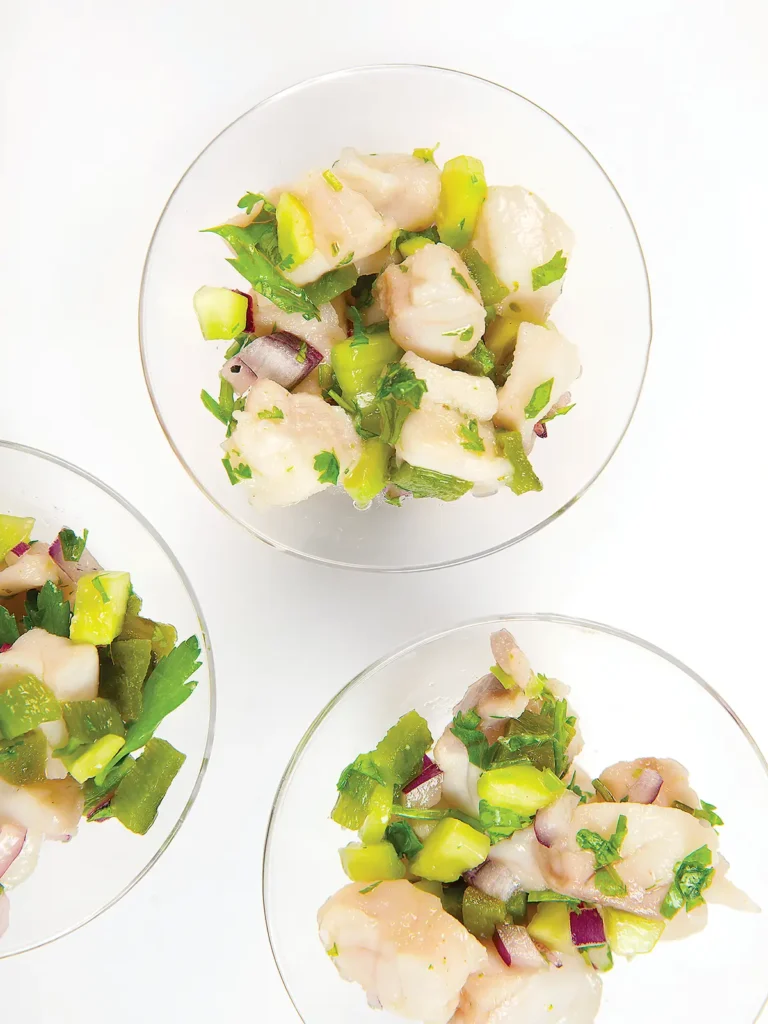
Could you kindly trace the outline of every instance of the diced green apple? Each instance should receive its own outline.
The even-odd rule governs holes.
[[[203,286],[193,295],[193,306],[198,319],[203,336],[207,340],[231,340],[243,332],[246,328],[249,298],[231,289],[211,286]]]
[[[365,846],[360,844],[350,844],[339,851],[343,870],[353,882],[369,882],[402,879],[406,873],[405,866],[391,843],[384,841]]]
[[[22,543],[29,542],[35,521],[33,518],[23,518],[2,514],[0,518],[0,561],[4,559],[11,549]]]
[[[495,806],[511,810],[522,816],[532,815],[552,803],[565,790],[565,786],[550,769],[539,770],[531,765],[517,764],[484,772],[478,782],[478,797]]]
[[[650,920],[634,914],[609,908],[602,908],[602,913],[607,941],[614,953],[623,956],[631,956],[651,952],[664,931],[665,922],[661,920]]]
[[[567,903],[557,902],[546,902],[538,905],[535,915],[527,927],[532,939],[541,943],[550,949],[562,952],[566,952],[572,949],[572,945],[569,908]]]
[[[426,839],[422,848],[411,863],[411,869],[414,875],[430,880],[448,883],[455,881],[465,872],[481,864],[487,857],[490,847],[490,841],[487,836],[455,818],[443,818]]]
[[[70,627],[70,639],[74,641],[102,645],[111,643],[121,632],[125,616],[130,589],[130,575],[124,572],[98,572],[84,575],[79,579],[76,587],[74,612]]]
[[[399,358],[401,351],[385,330],[369,333],[367,344],[353,344],[354,338],[339,342],[332,347],[331,354],[331,362],[334,373],[345,398],[351,401],[357,401],[366,394],[372,400],[380,377],[387,364]]]

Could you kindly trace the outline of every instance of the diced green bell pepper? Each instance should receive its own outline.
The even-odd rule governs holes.
[[[85,743],[91,743],[107,735],[123,736],[125,732],[124,724],[115,705],[110,701],[103,698],[62,703],[62,710],[69,734],[70,739]]]
[[[425,719],[415,711],[410,711],[401,717],[378,744],[372,754],[373,759],[381,771],[384,778],[390,781],[396,786],[401,787],[419,775],[422,769],[424,756],[432,744],[433,740]]]
[[[425,880],[422,879],[414,883],[414,887],[436,897],[442,901],[443,887],[440,882]]]
[[[482,205],[487,195],[487,186],[482,162],[474,157],[463,155],[451,159],[446,162],[441,173],[441,189],[436,218],[437,227],[441,241],[459,251],[469,244],[473,236]]]
[[[357,844],[350,844],[339,851],[343,870],[353,882],[368,882],[399,879],[404,877],[406,873],[405,865],[398,856],[393,845],[385,840],[368,846]]]
[[[520,431],[503,431],[496,434],[497,442],[500,446],[511,467],[510,476],[506,478],[506,483],[515,494],[521,495],[530,491],[541,491],[544,487],[535,472],[525,451]]]
[[[472,482],[456,477],[420,467],[413,466],[406,462],[401,462],[392,472],[391,481],[399,487],[411,493],[414,498],[435,498],[445,501],[455,501],[474,487]]]
[[[155,820],[159,806],[186,759],[185,755],[176,750],[171,744],[161,739],[153,738],[146,745],[143,752],[119,784],[111,803],[114,815],[129,830],[138,834],[145,834]]]
[[[33,518],[23,518],[4,514],[0,514],[0,561],[4,560],[8,553],[19,544],[29,542],[35,521]]]
[[[0,741],[0,778],[13,785],[19,786],[34,783],[44,782],[46,778],[46,764],[48,749],[46,736],[37,729],[12,739]]]
[[[346,491],[359,506],[366,506],[382,491],[389,479],[389,468],[392,455],[392,447],[377,438],[364,440],[361,456],[352,470],[342,481]]]
[[[511,895],[506,902],[507,913],[515,924],[521,924],[525,922],[527,913],[528,900],[526,892],[521,890]]]
[[[500,900],[486,894],[473,886],[469,885],[465,890],[463,896],[462,917],[464,925],[472,935],[481,939],[487,939],[492,937],[498,925],[505,922],[507,914],[506,905]]]
[[[495,306],[503,300],[509,293],[509,289],[498,279],[489,265],[474,247],[468,245],[460,254],[480,292],[482,301],[484,306]]]
[[[514,764],[484,772],[478,782],[478,796],[492,805],[509,809],[523,816],[533,815],[539,810],[551,804],[565,790],[565,786],[554,773],[546,769],[542,771],[530,765]]]
[[[78,581],[75,594],[75,605],[70,627],[70,640],[100,645],[108,644],[117,637],[123,626],[130,589],[130,575],[124,572],[97,572],[84,575]]]
[[[466,887],[464,881],[457,881],[456,883],[443,886],[442,899],[443,909],[448,913],[462,923],[463,903],[463,894]]]
[[[414,875],[424,878],[448,883],[455,881],[465,872],[481,864],[487,857],[490,847],[490,841],[487,836],[455,818],[443,818],[424,841],[424,846],[411,863],[411,869]]]
[[[100,696],[112,702],[117,708],[124,722],[136,721],[141,713],[143,686],[149,670],[152,653],[152,645],[150,639],[115,640],[109,647],[100,652],[100,675],[99,692]]]
[[[51,690],[33,675],[25,675],[0,692],[0,735],[7,739],[12,739],[37,728],[42,723],[56,721],[61,717],[61,706]]]

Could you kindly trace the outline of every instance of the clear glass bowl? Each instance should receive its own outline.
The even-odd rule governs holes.
[[[186,172],[166,205],[150,246],[143,277],[140,316],[141,348],[145,376],[155,409],[170,444],[196,483],[219,508],[271,546],[323,563],[380,571],[422,570],[469,561],[516,543],[554,519],[580,497],[609,461],[631,420],[645,372],[651,333],[650,297],[644,260],[632,222],[614,186],[590,152],[554,117],[517,93],[477,77],[433,67],[394,65],[353,69],[313,79],[263,100],[218,135]],[[192,307],[192,295],[202,284],[241,286],[243,280],[225,262],[221,239],[197,232],[231,217],[238,199],[247,190],[267,189],[336,158],[342,147],[352,145],[364,151],[405,151],[439,141],[444,157],[466,152],[482,157],[490,183],[524,184],[539,195],[573,227],[577,242],[563,295],[553,310],[556,325],[581,348],[584,371],[572,392],[578,407],[535,448],[535,466],[545,488],[516,498],[509,490],[484,500],[469,496],[449,505],[433,500],[406,501],[401,509],[378,503],[364,513],[357,510],[341,490],[329,489],[294,507],[260,512],[248,504],[245,488],[231,486],[221,464],[222,427],[200,403],[200,389],[216,390],[225,344],[203,342]]]
[[[414,708],[426,718],[436,738],[451,719],[451,708],[490,663],[489,633],[507,626],[537,669],[571,685],[570,701],[580,717],[586,745],[579,761],[592,776],[615,761],[643,756],[675,757],[690,770],[693,787],[717,807],[727,825],[721,831],[721,851],[731,864],[731,879],[768,912],[768,881],[762,828],[755,823],[768,805],[768,765],[743,724],[710,685],[672,656],[631,635],[594,623],[552,615],[512,615],[465,624],[408,645],[373,664],[348,684],[325,708],[302,739],[286,770],[276,796],[266,842],[263,885],[266,917],[272,949],[286,988],[304,1024],[387,1024],[401,1018],[368,1008],[361,988],[341,980],[319,941],[315,914],[324,901],[347,882],[336,851],[352,836],[329,819],[339,773],[359,752],[371,749],[397,717]],[[599,1024],[645,1024],[649,1020],[726,1020],[731,1024],[748,1024],[756,1019],[766,997],[765,952],[768,947],[768,913],[747,914],[711,905],[707,929],[682,941],[660,943],[652,955],[619,962],[604,982]]]
[[[176,625],[181,639],[195,633],[202,642],[201,667],[195,675],[198,685],[191,697],[162,723],[158,733],[187,755],[186,761],[160,807],[157,820],[145,836],[134,835],[115,822],[92,824],[83,822],[71,843],[44,842],[38,865],[28,880],[9,892],[11,915],[10,926],[0,941],[0,959],[33,949],[76,930],[116,903],[151,869],[181,827],[198,793],[209,759],[215,719],[215,692],[213,664],[202,613],[187,578],[167,545],[140,513],[100,481],[56,457],[0,441],[0,513],[36,517],[35,536],[42,540],[53,539],[61,526],[90,530],[89,547],[103,566],[128,570],[138,593],[142,596],[147,614]]]

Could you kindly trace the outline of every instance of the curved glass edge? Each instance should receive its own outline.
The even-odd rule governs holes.
[[[423,572],[469,563],[511,547],[534,535],[561,516],[585,494],[609,464],[625,436],[634,416],[646,377],[653,335],[652,306],[649,275],[644,253],[637,230],[627,207],[611,178],[588,147],[565,125],[545,108],[509,87],[475,74],[435,65],[415,63],[382,63],[355,66],[315,76],[280,90],[259,101],[227,125],[208,143],[184,172],[165,203],[147,248],[141,279],[138,309],[138,328],[140,353],[143,375],[155,414],[167,441],[196,487],[225,515],[268,546],[280,551],[313,563],[336,568],[383,573],[400,573]],[[434,71],[475,80],[510,93],[539,110],[562,128],[585,152],[606,180],[616,196],[634,236],[644,273],[648,306],[647,314],[649,334],[645,360],[635,399],[622,430],[604,462],[575,495],[553,513],[521,534],[485,550],[446,561],[416,565],[386,566],[349,562],[315,556],[276,542],[262,534],[256,527],[229,511],[201,484],[176,445],[165,423],[151,384],[144,343],[145,291],[154,244],[167,210],[186,178],[208,150],[233,126],[257,110],[286,96],[324,81],[365,73],[392,70],[402,69]]]
[[[624,630],[594,621],[553,613],[536,613],[508,613],[469,620],[435,633],[424,633],[402,646],[382,656],[350,680],[328,703],[315,718],[302,737],[289,761],[277,787],[267,826],[262,859],[262,905],[270,949],[283,986],[300,1019],[304,1020],[284,978],[272,938],[268,904],[268,865],[273,825],[283,794],[305,749],[318,727],[349,691],[365,681],[379,670],[427,644],[476,626],[497,626],[518,622],[545,622],[607,635],[630,643],[666,661],[687,676],[715,700],[739,728],[768,777],[768,762],[759,746],[737,713],[710,683],[680,660],[656,645]],[[768,993],[753,1023],[758,1024],[768,1004]]]
[[[135,507],[109,486],[87,471],[80,468],[55,455],[17,443],[0,439],[0,447],[49,462],[84,479],[111,497],[139,522],[160,547],[183,584],[192,604],[200,629],[209,679],[209,722],[205,748],[196,780],[189,797],[177,821],[158,850],[137,875],[117,894],[106,904],[97,911],[71,927],[67,928],[44,940],[6,953],[0,952],[0,962],[44,947],[77,931],[98,918],[116,904],[142,880],[165,852],[185,821],[198,795],[210,760],[216,721],[216,690],[214,662],[203,612],[191,582],[178,560],[157,530]]]

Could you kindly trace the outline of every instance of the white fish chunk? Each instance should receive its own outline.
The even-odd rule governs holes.
[[[49,581],[57,583],[59,579],[59,570],[48,554],[48,545],[42,542],[36,542],[20,557],[9,555],[6,560],[8,563],[5,569],[0,570],[0,597],[8,597],[33,588],[41,588]]]
[[[300,313],[286,313],[269,300],[252,291],[253,303],[254,333],[261,336],[278,331],[288,331],[310,344],[324,355],[329,356],[332,346],[347,337],[346,307],[342,298],[319,306],[320,320],[305,320]]]
[[[619,762],[607,768],[600,774],[599,778],[612,794],[617,802],[629,794],[632,787],[642,772],[647,769],[658,772],[662,779],[662,787],[653,803],[657,806],[671,807],[676,800],[693,808],[700,808],[699,797],[690,785],[688,771],[678,762],[672,759],[639,758],[632,761]]]
[[[345,886],[325,903],[318,913],[320,937],[326,951],[334,951],[332,961],[343,979],[361,984],[366,993],[370,1004],[409,1019],[438,1024],[446,1024],[456,1010],[461,990],[470,975],[487,962],[487,951],[460,923],[444,911],[438,898],[415,887],[405,880],[382,882],[368,893],[361,892],[365,887],[358,883]]]
[[[286,271],[285,276],[300,286],[315,280],[338,265],[356,259],[361,259],[381,250],[389,242],[397,224],[390,218],[381,216],[367,198],[355,189],[345,186],[337,191],[324,178],[321,171],[312,171],[287,189],[302,201],[311,216],[315,242],[315,252],[310,258],[293,270]]]
[[[561,251],[567,260],[570,256],[574,242],[573,232],[558,215],[552,212],[540,198],[521,186],[492,186],[482,207],[472,244],[489,264],[498,278],[511,290],[505,302],[514,301],[523,313],[538,322],[544,323],[552,306],[561,293],[563,277],[534,291],[532,273],[534,269],[548,263],[557,252]]]
[[[426,381],[428,400],[440,404],[444,404],[480,421],[491,421],[498,409],[498,401],[494,384],[488,378],[469,374],[438,365],[418,355],[410,350],[402,358],[401,363],[413,370],[417,378]]]
[[[475,817],[479,814],[479,801],[477,786],[482,770],[470,762],[466,746],[453,734],[449,725],[434,746],[433,758],[443,772],[442,801],[448,806],[457,808]]]
[[[498,666],[511,677],[520,689],[524,691],[536,680],[529,660],[512,635],[508,630],[502,629],[491,634],[491,647],[493,656]]]
[[[535,423],[546,415],[564,392],[569,390],[581,371],[578,349],[555,329],[542,327],[529,323],[522,323],[518,333],[513,362],[506,380],[498,394],[499,408],[495,420],[497,426],[518,431],[522,434],[524,443],[528,444],[532,442]],[[531,417],[525,414],[536,388],[552,380],[548,399]]]
[[[555,968],[550,966],[535,970],[506,967],[490,947],[488,961],[482,971],[472,975],[463,989],[459,1007],[450,1024],[591,1024],[595,1021],[600,1005],[602,985],[599,975],[578,955],[565,956],[562,968]]]
[[[453,709],[454,716],[459,711],[466,713],[474,709],[483,721],[483,727],[490,725],[495,721],[518,718],[526,708],[529,698],[517,687],[506,689],[495,676],[489,673],[470,686],[462,699]]]
[[[335,454],[339,464],[339,483],[360,457],[362,446],[351,419],[342,409],[329,405],[316,395],[305,393],[292,394],[273,381],[261,378],[250,388],[244,411],[234,413],[238,425],[224,444],[233,465],[245,463],[251,467],[252,478],[245,481],[255,502],[263,505],[288,506],[332,486],[331,482],[320,482],[320,473],[314,466],[315,457],[324,452]],[[259,418],[259,412],[272,410],[275,406],[284,414],[281,419]]]
[[[541,846],[536,837],[533,826],[530,826],[491,846],[489,860],[496,861],[505,866],[514,878],[520,888],[528,892],[535,892],[547,889],[548,885],[541,864],[547,849]]]
[[[434,222],[440,193],[440,172],[435,164],[407,154],[361,154],[350,147],[342,151],[340,160],[333,166],[333,172],[343,183],[363,194],[381,215],[394,221],[397,227],[413,231],[427,228]]]
[[[16,887],[26,880],[36,867],[43,842],[45,838],[42,833],[31,831],[28,828],[21,851],[11,865],[2,876],[2,886],[7,889]]]
[[[0,820],[9,820],[34,832],[39,832],[50,838],[61,839],[75,835],[83,808],[83,797],[81,788],[72,777],[61,780],[51,780],[41,783],[30,783],[23,786],[14,786],[0,778]]]
[[[468,435],[464,431],[470,430],[470,418],[454,409],[423,398],[419,409],[411,412],[405,421],[396,448],[398,457],[415,466],[454,476],[481,485],[485,493],[496,491],[509,472],[509,461],[497,454],[495,434],[490,423],[474,421],[482,450],[478,451],[473,447],[465,447]]]
[[[4,689],[22,674],[28,673],[43,681],[60,701],[90,700],[98,697],[99,667],[97,647],[86,643],[74,643],[67,638],[52,635],[42,629],[36,628],[24,634],[14,643],[10,650],[0,655],[0,689]]]
[[[403,349],[413,351],[435,363],[446,364],[469,353],[481,339],[485,328],[485,311],[477,288],[465,264],[454,250],[442,244],[424,246],[399,265],[388,267],[377,280],[374,292],[388,319],[391,336]]]

